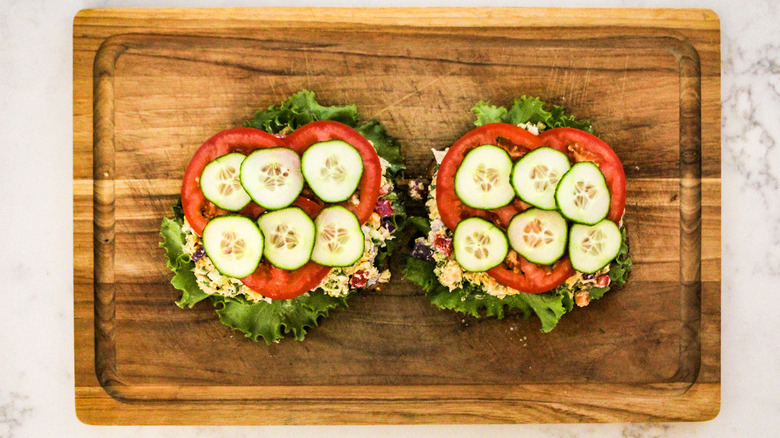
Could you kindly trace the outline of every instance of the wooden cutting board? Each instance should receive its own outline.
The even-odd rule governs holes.
[[[718,16],[705,10],[432,9],[257,9],[105,9],[81,11],[74,19],[74,270],[76,410],[81,421],[98,424],[261,424],[696,421],[716,417],[720,404],[720,45]],[[591,122],[625,162],[628,196],[626,221],[635,269],[627,287],[565,317],[552,333],[542,335],[538,321],[516,318],[478,320],[432,307],[421,290],[404,279],[397,265],[388,288],[352,297],[349,309],[335,311],[301,343],[289,340],[270,346],[255,343],[219,323],[208,302],[189,310],[179,310],[159,243],[159,224],[177,198],[183,171],[195,148],[218,130],[239,125],[256,110],[277,103],[301,88],[314,90],[323,104],[356,104],[364,120],[378,118],[402,144],[410,176],[424,176],[431,161],[430,148],[444,149],[474,125],[470,108],[481,99],[508,106],[519,95],[537,96]]]

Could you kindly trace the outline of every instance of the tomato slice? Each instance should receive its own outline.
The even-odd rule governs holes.
[[[487,219],[506,229],[512,217],[519,212],[527,209],[529,205],[516,198],[512,203],[499,209],[485,210],[471,208],[462,203],[455,193],[454,182],[456,172],[467,152],[480,145],[489,144],[504,148],[515,160],[528,151],[546,145],[539,137],[519,127],[509,124],[495,123],[481,126],[470,131],[453,144],[444,158],[439,168],[436,181],[436,191],[437,207],[443,223],[452,231],[460,221],[469,217],[478,216]],[[561,284],[575,272],[570,263],[568,257],[561,258],[551,267],[535,264],[518,255],[518,263],[510,263],[506,262],[486,272],[502,284],[525,293],[542,293],[553,289]]]
[[[229,212],[216,207],[204,197],[198,181],[205,166],[213,160],[223,155],[233,152],[239,152],[246,155],[257,149],[271,147],[285,146],[284,141],[272,135],[258,129],[242,127],[224,130],[216,134],[206,141],[195,153],[189,163],[184,175],[181,193],[182,205],[186,219],[195,232],[200,235],[210,218]],[[256,218],[264,210],[252,202],[239,213]]]
[[[618,224],[625,211],[626,189],[625,173],[620,159],[610,146],[597,137],[579,129],[562,127],[548,130],[539,134],[539,138],[547,145],[567,154],[571,161],[593,161],[600,169],[604,175],[611,194],[611,201],[610,208],[607,218]]]
[[[517,200],[507,206],[493,210],[484,210],[471,208],[462,203],[455,193],[454,185],[455,175],[465,155],[472,149],[485,144],[496,145],[510,151],[510,155],[516,156],[518,151],[534,149],[544,145],[537,137],[526,130],[513,125],[501,123],[493,123],[484,125],[471,130],[452,145],[440,165],[436,181],[436,191],[437,205],[442,221],[450,230],[454,230],[458,223],[462,220],[469,217],[478,216],[507,226],[512,216],[526,208],[521,201]]]
[[[301,155],[312,145],[319,142],[331,140],[342,140],[356,148],[362,157],[364,169],[357,191],[359,195],[359,202],[354,204],[348,200],[341,204],[354,213],[361,224],[366,222],[374,210],[379,197],[382,172],[379,157],[375,149],[368,140],[355,130],[344,124],[332,121],[315,121],[307,124],[297,129],[286,138],[286,144]]]
[[[310,261],[299,269],[290,271],[275,267],[266,261],[263,261],[250,276],[246,277],[241,280],[243,284],[266,297],[279,300],[295,298],[316,287],[330,272],[331,268]],[[292,203],[305,211],[313,219],[323,207],[319,204],[305,197],[299,197]]]
[[[549,291],[564,283],[564,281],[576,273],[571,265],[568,256],[565,256],[554,263],[552,267],[535,264],[527,260],[518,254],[519,263],[519,267],[510,268],[505,263],[488,270],[488,274],[502,284],[517,290],[528,293],[541,293]]]

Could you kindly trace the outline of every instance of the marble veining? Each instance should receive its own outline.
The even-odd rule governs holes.
[[[14,391],[9,392],[0,390],[0,437],[5,438],[13,438],[17,429],[22,425],[33,409],[30,405],[29,397]]]
[[[302,436],[422,436],[454,438],[471,436],[586,437],[651,438],[681,436],[776,436],[776,419],[780,414],[780,295],[777,285],[780,278],[780,33],[780,2],[761,0],[746,4],[723,0],[628,0],[524,2],[522,6],[699,7],[714,9],[720,17],[722,33],[722,316],[722,413],[709,423],[667,424],[546,425],[244,428],[188,427],[90,427],[79,423],[74,413],[72,287],[70,242],[58,236],[71,235],[70,155],[72,16],[83,7],[164,5],[160,0],[55,2],[8,0],[0,8],[0,203],[0,264],[6,269],[0,294],[5,303],[0,322],[0,438],[55,436],[185,437]],[[304,2],[295,0],[274,6],[328,5],[441,6],[520,6],[518,2],[428,0],[424,2],[373,0],[369,2],[316,0]],[[167,6],[222,6],[227,2],[214,0],[174,0]],[[37,200],[49,197],[51,202],[22,218],[7,211],[22,211]],[[25,184],[42,169],[51,173],[51,181]],[[25,245],[24,236],[41,235],[40,247]],[[272,2],[240,0],[229,5],[263,6]],[[39,164],[39,156],[56,157]]]
[[[741,193],[751,192],[761,201],[750,208],[752,212],[750,222],[760,221],[762,226],[770,228],[763,238],[755,240],[754,254],[765,263],[754,264],[756,269],[775,276],[780,275],[780,206],[777,201],[780,197],[778,182],[780,175],[780,150],[777,145],[780,134],[780,115],[777,110],[780,106],[780,37],[776,40],[755,48],[740,50],[730,49],[732,55],[723,65],[723,103],[722,114],[723,162],[724,180],[726,173],[735,172],[737,186]],[[735,189],[724,185],[724,191]],[[743,202],[743,198],[738,198],[737,202]]]

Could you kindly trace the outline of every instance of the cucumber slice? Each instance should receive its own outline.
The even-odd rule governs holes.
[[[236,278],[243,278],[253,273],[257,267],[262,257],[264,245],[262,233],[255,223],[247,217],[235,215],[213,217],[205,226],[202,233],[204,251],[219,272],[225,275]]]
[[[508,238],[512,248],[529,261],[539,264],[550,265],[563,256],[566,248],[567,234],[568,229],[566,221],[557,211],[548,211],[535,208],[531,208],[518,214],[513,217],[507,229]]]
[[[576,224],[572,226],[569,235],[569,256],[573,269],[583,273],[595,273],[603,268],[617,257],[621,244],[621,232],[615,223],[606,219],[592,226]]]
[[[574,222],[590,225],[596,224],[607,216],[610,206],[610,195],[604,175],[594,163],[585,161],[577,163],[562,177],[556,189],[555,195],[556,203],[563,216]]]
[[[232,211],[236,211],[240,210],[248,205],[251,199],[241,185],[239,176],[241,165],[246,156],[239,153],[230,153],[219,157],[207,164],[201,174],[199,182],[204,197],[218,207],[225,210]]]
[[[301,209],[297,207],[289,207],[284,209],[268,212],[258,217],[258,224],[265,238],[265,257],[273,265],[284,270],[295,270],[306,264],[310,259],[314,243],[315,229],[313,220]]]
[[[365,239],[358,218],[349,210],[340,206],[332,206],[322,210],[315,219],[316,239],[311,258],[314,262],[326,266],[338,267],[351,266],[363,257],[365,248]]]
[[[363,173],[363,164],[361,155],[352,145],[340,140],[332,140],[314,144],[305,151],[301,160],[303,177],[313,192],[322,200],[329,203],[341,202],[350,198],[357,188]]]
[[[502,148],[492,145],[482,145],[468,152],[462,161],[455,175],[455,191],[460,200],[469,207],[481,209],[491,209],[506,206],[514,199],[515,193],[510,183],[510,176],[513,163],[508,153]]]
[[[481,218],[473,217],[462,221],[458,224],[454,232],[453,243],[455,260],[467,271],[474,272],[481,272],[486,271],[502,263],[508,254],[508,245],[507,238],[503,231],[493,224]]]
[[[558,150],[548,147],[540,147],[524,155],[514,166],[512,173],[512,184],[516,193],[526,203],[545,210],[556,210],[555,193],[558,182],[571,167],[567,156]]]
[[[255,203],[266,209],[279,209],[284,208],[292,204],[302,191],[304,182],[300,167],[300,157],[294,150],[282,147],[259,149],[250,154],[243,162],[240,169],[240,183]]]

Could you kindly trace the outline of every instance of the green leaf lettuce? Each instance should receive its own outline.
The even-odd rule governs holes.
[[[160,246],[164,248],[168,267],[175,273],[171,284],[183,294],[176,303],[180,308],[190,308],[208,298],[214,306],[221,323],[242,332],[249,338],[255,341],[262,339],[268,344],[279,341],[288,335],[299,341],[304,339],[308,329],[317,326],[320,317],[326,317],[333,308],[346,307],[347,297],[331,297],[319,288],[293,299],[251,302],[242,297],[227,297],[207,294],[200,289],[193,271],[196,265],[183,250],[186,235],[182,232],[183,214],[180,203],[173,207],[174,218],[163,218],[160,232],[162,239]],[[310,122],[321,120],[334,120],[354,128],[372,142],[379,156],[390,162],[389,172],[391,177],[398,177],[404,168],[400,146],[386,131],[383,125],[374,120],[360,125],[357,110],[354,105],[338,106],[324,106],[318,103],[312,91],[302,90],[280,104],[257,112],[252,119],[243,124],[275,134],[280,133],[286,134]],[[399,232],[405,225],[406,214],[397,194],[393,192],[388,196],[395,213],[388,218]],[[387,247],[378,249],[375,264],[378,268],[385,263],[398,243],[397,238],[387,241]]]
[[[488,294],[479,287],[467,282],[452,291],[440,284],[435,274],[435,263],[408,257],[404,270],[405,276],[411,281],[424,289],[430,301],[439,308],[451,310],[476,317],[489,317],[494,316],[501,319],[510,311],[519,311],[526,319],[535,314],[540,320],[542,332],[549,332],[555,327],[562,316],[574,308],[573,291],[562,285],[552,291],[540,294],[519,293],[501,298]],[[574,116],[565,115],[563,107],[555,105],[547,105],[538,98],[523,96],[514,100],[510,108],[492,105],[488,102],[480,102],[472,108],[476,118],[475,125],[480,126],[490,123],[507,123],[515,125],[530,123],[534,124],[543,123],[546,129],[561,127],[571,127],[594,133],[590,122],[576,120]],[[612,283],[606,287],[593,287],[589,291],[591,301],[599,299],[612,287],[625,285],[632,266],[628,253],[625,230],[623,227],[621,249],[616,259],[611,263],[609,274]],[[414,224],[420,233],[426,236],[430,230],[429,218],[413,217],[408,220]]]
[[[531,294],[521,293],[500,298],[490,295],[468,283],[452,291],[440,284],[434,272],[435,264],[409,257],[404,268],[404,275],[412,282],[423,288],[431,302],[440,308],[451,310],[477,317],[489,317],[494,316],[500,319],[504,318],[509,311],[517,310],[521,312],[526,320],[533,314],[538,316],[542,325],[541,330],[546,333],[552,330],[567,310],[563,302],[564,298],[562,294],[554,292],[539,294]]]
[[[310,122],[322,120],[331,120],[340,122],[352,127],[356,127],[358,120],[358,114],[355,105],[337,106],[322,106],[316,101],[314,92],[307,90],[303,90],[293,94],[290,98],[278,105],[257,112],[252,120],[245,122],[245,126],[263,130],[272,134],[283,133],[288,133]]]
[[[512,105],[509,109],[492,105],[488,102],[479,102],[472,109],[476,116],[475,126],[480,126],[490,123],[506,123],[516,125],[523,123],[543,123],[548,129],[560,127],[571,127],[594,133],[591,123],[587,121],[577,121],[574,116],[565,116],[563,107],[556,105],[548,106],[538,98],[523,96],[514,100]],[[549,111],[544,108],[549,107]]]
[[[178,203],[174,208],[175,215],[173,219],[163,218],[161,230],[162,241],[159,246],[164,248],[168,266],[175,274],[171,282],[174,287],[182,292],[182,297],[175,303],[182,308],[191,308],[197,303],[207,298],[207,294],[201,290],[197,283],[193,270],[195,265],[187,254],[182,251],[185,243],[185,237],[182,231],[183,214],[181,214],[181,207]]]
[[[218,296],[211,296],[221,323],[240,331],[252,340],[257,341],[261,338],[268,344],[279,341],[287,334],[291,334],[297,341],[302,341],[307,333],[307,328],[317,327],[319,317],[326,317],[331,309],[339,307],[346,307],[346,297],[332,297],[324,293],[321,288],[289,300],[275,300],[270,303],[264,301],[258,302],[249,302],[242,298],[234,298]]]

